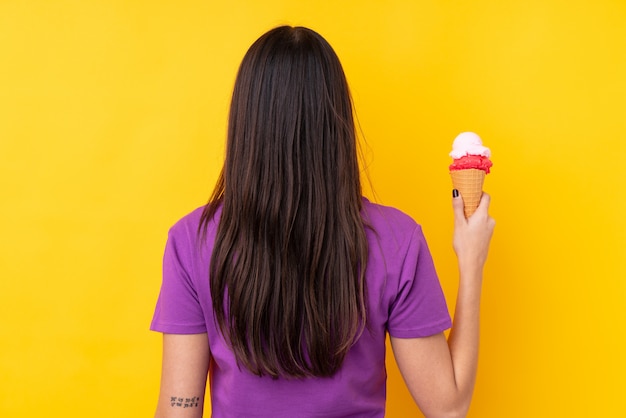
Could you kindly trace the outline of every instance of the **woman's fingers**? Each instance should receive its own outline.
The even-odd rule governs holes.
[[[455,223],[465,222],[464,209],[464,205],[463,200],[461,195],[460,197],[459,191],[453,188],[453,197],[452,201]]]

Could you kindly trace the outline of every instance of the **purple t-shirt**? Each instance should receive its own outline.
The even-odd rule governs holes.
[[[233,355],[216,326],[213,315],[208,274],[210,259],[217,227],[217,220],[209,221],[206,245],[197,245],[197,231],[202,208],[195,210],[176,223],[170,230],[163,261],[163,280],[151,327],[155,331],[177,334],[207,333],[211,354],[210,381],[212,417],[384,417],[386,392],[385,345],[386,332],[397,338],[425,337],[439,333],[452,326],[443,293],[421,227],[405,214],[393,208],[378,205],[363,199],[362,216],[373,229],[365,228],[369,244],[369,257],[366,273],[366,282],[368,293],[368,327],[350,350],[340,370],[332,378],[275,379],[253,375],[244,368],[239,369]]]

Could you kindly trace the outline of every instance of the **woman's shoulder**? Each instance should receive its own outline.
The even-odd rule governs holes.
[[[204,205],[195,209],[178,219],[170,228],[170,234],[177,235],[195,236],[198,232],[203,218],[203,214],[208,206]],[[217,224],[216,220],[219,219],[219,214],[221,211],[221,207],[219,207],[211,219],[206,222],[207,234],[210,234],[215,228]]]
[[[178,219],[172,226],[173,229],[180,229],[189,227],[195,225],[196,227],[199,223],[202,214],[206,206],[201,206],[189,212],[183,216]]]
[[[364,198],[362,215],[366,231],[370,244],[376,243],[375,247],[380,248],[387,255],[384,257],[403,257],[412,245],[421,245],[421,242],[425,240],[421,226],[408,214],[397,208],[374,203]]]
[[[374,203],[363,197],[363,203],[362,216],[367,225],[377,231],[389,229],[400,232],[405,231],[411,234],[419,225],[410,215],[397,208]]]

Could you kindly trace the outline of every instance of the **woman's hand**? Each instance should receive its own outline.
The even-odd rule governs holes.
[[[481,272],[486,261],[490,242],[495,225],[495,220],[490,217],[488,211],[490,203],[490,197],[487,193],[483,193],[479,206],[474,214],[466,219],[464,215],[462,196],[458,195],[453,192],[454,228],[453,247],[457,255],[460,271],[477,272]]]

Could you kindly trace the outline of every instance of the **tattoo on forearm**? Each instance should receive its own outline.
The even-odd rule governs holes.
[[[184,397],[171,396],[170,401],[171,407],[191,408],[200,406],[201,396],[195,396],[190,398],[188,397],[182,398]]]

